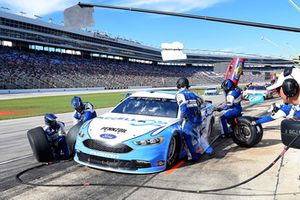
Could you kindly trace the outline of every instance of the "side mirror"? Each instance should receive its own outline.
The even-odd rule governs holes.
[[[289,145],[295,138],[295,137],[299,136],[295,142],[289,147],[293,148],[300,149],[300,121],[295,121],[287,119],[286,119],[281,122],[281,135],[282,141],[284,145]]]

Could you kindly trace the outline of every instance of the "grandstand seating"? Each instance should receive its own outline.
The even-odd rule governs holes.
[[[22,51],[6,47],[0,48],[0,74],[1,78],[0,85],[0,89],[21,89],[44,88],[71,88],[94,87],[104,87],[108,89],[127,88],[130,86],[151,86],[155,87],[170,86],[175,86],[176,80],[180,77],[185,77],[189,78],[192,85],[201,85],[220,84],[223,80],[223,75],[215,73],[204,68],[193,66],[167,66],[153,65],[114,60],[110,59],[93,58],[83,58],[79,56],[51,52],[37,51]],[[261,82],[265,80],[262,75],[253,76],[250,72],[245,72],[245,76],[241,78],[244,82]]]

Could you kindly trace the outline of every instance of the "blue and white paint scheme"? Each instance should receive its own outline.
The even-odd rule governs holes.
[[[137,92],[127,97],[110,112],[97,117],[83,124],[78,135],[76,140],[74,160],[79,163],[94,168],[119,172],[140,174],[160,172],[173,165],[177,159],[181,159],[187,156],[186,145],[182,135],[179,109],[175,97],[176,91],[151,91],[149,92]],[[213,105],[203,101],[201,106],[203,122],[202,125],[202,132],[206,137],[210,137],[211,125],[213,122]]]

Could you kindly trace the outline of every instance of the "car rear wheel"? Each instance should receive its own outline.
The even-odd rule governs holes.
[[[179,151],[178,152],[179,146],[179,141],[178,143],[179,139],[178,140],[179,136],[176,132],[172,137],[170,141],[167,155],[167,169],[171,168],[177,160],[178,159],[178,155]]]
[[[48,141],[44,131],[42,127],[39,127],[32,129],[27,132],[27,136],[32,150],[35,157],[37,161],[42,162],[48,162],[53,161],[54,158],[53,155],[51,147]]]

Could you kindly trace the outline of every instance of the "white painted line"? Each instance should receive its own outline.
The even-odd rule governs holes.
[[[12,162],[19,160],[21,160],[32,156],[32,154],[28,154],[30,155],[27,155],[20,157],[12,159],[6,161],[0,162],[0,165],[6,164]]]

